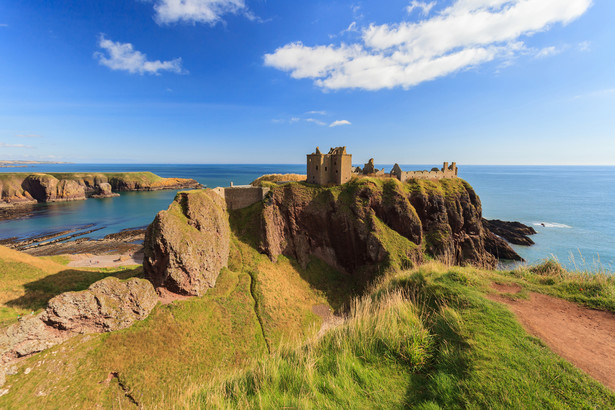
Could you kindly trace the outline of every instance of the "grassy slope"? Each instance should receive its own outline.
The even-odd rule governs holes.
[[[509,274],[465,268],[449,268],[432,263],[418,269],[389,276],[373,289],[367,297],[357,302],[345,325],[331,331],[321,339],[313,339],[299,348],[288,348],[261,360],[249,369],[204,385],[198,393],[185,398],[182,404],[193,407],[217,406],[275,408],[286,407],[316,408],[345,407],[373,407],[389,408],[410,406],[421,408],[542,408],[585,407],[612,408],[615,404],[615,394],[552,353],[543,343],[527,334],[504,306],[486,299],[491,281],[500,277],[505,279]]]
[[[222,272],[215,287],[203,297],[174,302],[166,306],[158,305],[147,319],[127,329],[109,334],[79,337],[27,359],[19,365],[18,375],[8,377],[9,394],[0,397],[0,407],[30,407],[35,406],[62,407],[76,403],[86,407],[101,404],[108,406],[131,404],[118,380],[140,404],[151,407],[164,401],[171,404],[188,389],[204,380],[242,368],[255,357],[263,357],[269,348],[275,351],[281,343],[310,336],[320,327],[321,319],[311,311],[314,305],[329,305],[327,297],[333,293],[323,283],[326,278],[338,278],[338,291],[346,292],[346,287],[340,282],[338,273],[315,259],[305,271],[285,257],[274,264],[254,249],[250,232],[244,230],[233,235],[230,267]],[[234,227],[241,225],[241,218],[254,219],[256,208],[232,215],[231,220]],[[111,372],[119,375],[108,383],[104,382]],[[341,297],[331,296],[333,306]],[[23,371],[28,367],[33,370],[26,376]],[[314,281],[315,287],[311,286],[308,279]]]

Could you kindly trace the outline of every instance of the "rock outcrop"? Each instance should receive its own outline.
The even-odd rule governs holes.
[[[262,208],[256,208],[253,216],[259,238],[259,250],[275,261],[280,254],[293,258],[305,267],[314,255],[363,282],[373,278],[376,273],[388,268],[404,268],[420,262],[425,255],[462,265],[469,264],[494,268],[497,258],[520,259],[507,243],[483,227],[481,202],[471,187],[461,179],[433,181],[417,180],[403,183],[395,179],[358,178],[345,185],[327,188],[295,183],[273,186],[263,202]],[[212,190],[179,193],[167,211],[160,212],[146,231],[144,268],[146,275],[157,286],[183,295],[201,295],[215,284],[218,274],[228,261],[230,229],[225,201]]]
[[[390,257],[380,222],[382,218],[386,219],[389,228],[419,243],[421,223],[405,197],[398,192],[390,192],[389,198],[383,198],[382,192],[376,192],[376,187],[366,184],[349,188],[345,199],[336,198],[332,190],[306,187],[298,184],[288,184],[272,190],[263,209],[261,225],[262,229],[261,251],[267,254],[274,260],[281,254],[294,258],[305,267],[311,256],[317,256],[341,270],[349,273],[369,275],[369,271],[376,269]],[[421,256],[417,247],[409,246],[403,256],[409,260],[418,261]]]
[[[88,290],[80,292],[67,292],[55,297],[49,301],[48,306],[41,317],[42,322],[53,328],[74,333],[98,333],[114,331],[128,327],[137,320],[141,320],[147,317],[157,302],[157,296],[151,284],[146,280],[134,278],[122,281],[116,278],[106,278],[91,285]]]
[[[31,197],[35,199],[39,202],[50,202],[76,200],[86,200],[85,189],[74,180],[60,180],[49,174],[33,174],[27,176],[22,183],[22,187],[24,191],[29,193]]]
[[[492,232],[500,237],[513,244],[526,246],[530,246],[534,244],[534,241],[529,236],[537,233],[535,229],[519,222],[512,222],[497,220],[489,220],[483,219],[483,225]]]
[[[517,261],[524,261],[524,259],[511,248],[505,240],[490,231],[487,230],[487,234],[484,239],[485,250],[496,257],[498,259]]]
[[[225,201],[213,191],[208,189],[188,192],[180,192],[166,211],[159,212],[152,224],[147,228],[144,244],[144,270],[147,277],[158,287],[163,287],[173,292],[186,295],[201,295],[214,286],[221,269],[227,266],[230,246],[230,226]]]
[[[424,181],[411,181],[405,184],[393,179],[383,180],[358,179],[340,188],[341,192],[335,192],[331,189],[316,189],[297,184],[291,184],[273,189],[264,206],[262,217],[262,241],[261,250],[273,259],[282,254],[295,258],[301,263],[305,263],[312,254],[348,272],[374,271],[377,266],[391,257],[390,253],[400,251],[385,240],[377,228],[380,223],[407,239],[404,252],[413,260],[420,259],[423,250],[430,255],[457,264],[470,264],[493,268],[496,263],[496,255],[517,255],[505,242],[493,242],[494,236],[482,226],[480,200],[471,187],[462,180]]]
[[[16,359],[39,352],[62,342],[78,334],[110,332],[128,327],[136,321],[147,317],[158,301],[158,297],[150,282],[142,279],[134,278],[122,281],[112,276],[92,284],[86,291],[63,293],[51,299],[46,309],[38,315],[26,316],[17,323],[0,331],[0,379],[4,378],[3,371],[7,365]]]

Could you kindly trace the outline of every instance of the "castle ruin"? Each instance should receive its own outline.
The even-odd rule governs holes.
[[[405,182],[411,179],[436,179],[434,180],[457,178],[458,172],[456,162],[449,163],[444,161],[442,168],[433,168],[429,171],[403,171],[397,162],[389,173],[385,173],[384,169],[377,169],[374,164],[374,159],[372,158],[362,167],[352,168],[352,155],[346,153],[346,147],[341,147],[331,148],[328,154],[322,154],[317,146],[315,152],[307,155],[307,182],[312,184],[323,185],[338,185],[343,184],[349,181],[353,175],[356,176],[363,175],[377,177],[389,177],[396,178],[402,182]]]
[[[431,171],[423,170],[425,171],[402,171],[400,166],[396,163],[390,173],[390,176],[399,179],[402,183],[410,179],[435,179],[456,178],[458,174],[458,170],[455,161],[449,166],[449,162],[444,162],[442,169],[432,168]]]
[[[331,148],[328,154],[322,154],[317,146],[315,152],[307,155],[307,182],[312,184],[323,185],[327,185],[331,184],[338,185],[343,184],[349,181],[352,175],[352,155],[346,153],[346,147],[341,147]]]

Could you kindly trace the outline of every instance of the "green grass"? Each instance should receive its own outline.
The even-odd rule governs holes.
[[[591,308],[615,312],[615,277],[612,273],[604,272],[572,272],[565,270],[556,260],[548,259],[541,263],[530,267],[520,267],[513,270],[501,272],[493,278],[504,283],[513,283],[521,285],[525,290],[543,293],[562,298]]]
[[[392,275],[373,288],[368,295],[356,301],[344,325],[332,330],[320,339],[313,339],[299,347],[289,347],[258,361],[250,368],[205,384],[192,397],[188,397],[181,403],[187,407],[296,408],[363,408],[367,407],[390,408],[612,408],[615,404],[615,395],[610,391],[550,351],[542,342],[528,335],[505,307],[485,298],[494,273],[473,268],[449,268],[433,263],[417,269]]]
[[[46,307],[48,300],[62,292],[85,290],[93,283],[106,277],[113,276],[123,279],[141,275],[142,271],[141,267],[133,268],[110,268],[84,269],[67,268],[64,263],[69,260],[65,256],[37,258],[0,246],[0,327],[16,322],[19,317],[27,314],[36,313]]]
[[[316,305],[328,305],[332,294],[346,289],[337,271],[316,260],[305,270],[292,261],[282,257],[276,264],[252,247],[250,224],[240,223],[251,219],[248,211],[232,213],[231,264],[222,271],[215,286],[202,297],[176,301],[168,305],[158,305],[146,320],[137,323],[130,328],[108,334],[80,336],[20,362],[17,374],[8,378],[9,393],[0,397],[0,408],[32,408],[37,407],[64,408],[76,405],[80,407],[127,407],[131,405],[124,389],[142,405],[148,408],[170,407],[194,387],[206,380],[244,368],[256,357],[266,356],[269,348],[274,351],[284,343],[294,343],[314,335],[323,320],[311,310]],[[51,261],[25,256],[24,266],[34,277],[23,277],[24,287],[36,282],[57,279],[51,271],[45,270],[50,265],[62,270],[66,268]],[[325,276],[338,278],[339,289],[319,288],[309,283]],[[118,376],[105,383],[111,373]],[[23,374],[26,368],[33,369],[28,375]],[[40,269],[32,265],[35,261],[40,264]]]

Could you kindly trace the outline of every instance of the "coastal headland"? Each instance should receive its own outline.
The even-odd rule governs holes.
[[[120,191],[150,191],[168,189],[185,189],[202,187],[199,183],[193,179],[173,178],[163,178],[150,172],[126,172],[124,173],[0,173],[0,207],[3,219],[10,218],[13,213],[19,214],[18,205],[29,205],[39,203],[65,201],[84,200],[88,198],[101,198],[117,196]]]
[[[59,408],[76,403],[85,407],[305,407],[308,403],[317,407],[367,407],[376,400],[384,407],[492,407],[533,408],[549,402],[552,406],[612,407],[615,403],[612,378],[600,376],[613,366],[585,366],[601,354],[609,358],[611,345],[592,346],[595,355],[572,359],[559,346],[555,331],[533,332],[540,322],[524,313],[539,310],[548,314],[560,306],[536,293],[611,312],[615,311],[612,279],[568,273],[554,262],[497,271],[497,261],[517,255],[503,237],[514,239],[533,233],[517,224],[495,221],[499,235],[494,234],[482,216],[482,202],[470,184],[458,177],[432,179],[356,174],[343,184],[312,184],[299,175],[263,176],[249,186],[180,191],[167,209],[159,212],[145,232],[142,250],[127,245],[143,235],[143,231],[129,231],[100,240],[100,246],[115,246],[124,241],[129,258],[117,257],[103,270],[107,250],[96,255],[95,241],[87,241],[91,253],[76,263],[69,244],[53,245],[55,257],[36,257],[0,246],[0,260],[6,276],[0,290],[0,407],[30,407],[36,404]],[[519,322],[535,337],[553,337],[544,344],[527,334]],[[592,377],[556,355],[552,348]],[[44,246],[30,251],[44,256]],[[614,319],[604,315],[605,326]],[[579,306],[582,315],[589,309]]]

